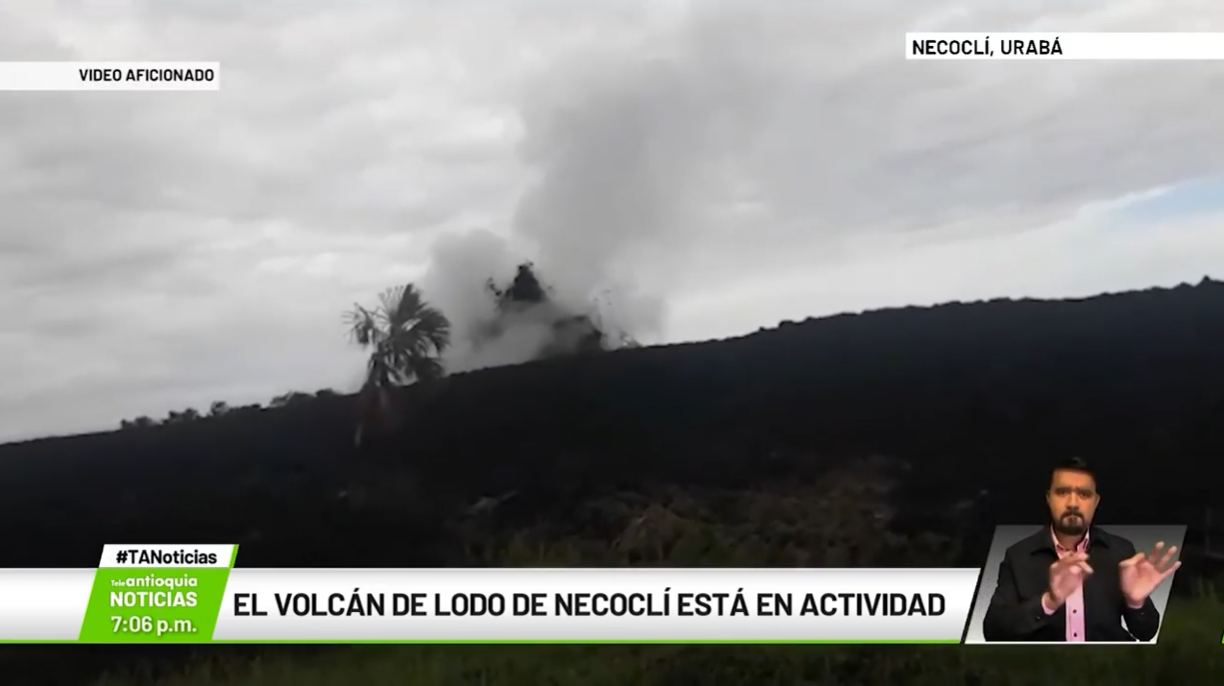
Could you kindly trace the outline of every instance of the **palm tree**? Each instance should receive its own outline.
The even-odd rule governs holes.
[[[440,357],[450,341],[450,323],[440,311],[428,305],[413,284],[388,289],[379,295],[379,306],[370,310],[358,304],[345,316],[354,342],[371,351],[367,367],[366,379],[361,392],[362,417],[354,442],[360,447],[366,421],[382,418],[388,412],[390,389],[417,381],[429,381],[440,377],[445,373]]]

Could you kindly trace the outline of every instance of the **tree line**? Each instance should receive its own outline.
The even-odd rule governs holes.
[[[355,441],[359,446],[370,425],[383,423],[393,411],[391,405],[391,389],[419,382],[431,382],[446,375],[443,354],[451,343],[452,324],[444,313],[427,302],[415,284],[409,283],[384,290],[370,308],[357,302],[343,316],[352,342],[369,352],[363,385],[358,395],[360,413]],[[563,311],[554,300],[549,290],[540,281],[531,262],[521,264],[508,285],[500,288],[491,277],[485,286],[495,305],[495,317],[479,330],[485,338],[494,339],[524,311],[543,306],[552,318],[554,340],[539,352],[541,357],[637,346],[637,342],[625,333],[610,335],[593,315]],[[137,428],[217,417],[236,411],[264,409],[259,404],[234,408],[221,401],[212,403],[206,415],[192,408],[171,412],[161,422],[145,417],[121,421],[121,428]],[[291,392],[273,398],[267,407],[276,408],[319,397],[336,396],[336,391],[325,389],[312,394]]]
[[[452,324],[444,313],[427,302],[415,284],[409,283],[383,290],[372,307],[356,303],[343,316],[352,342],[369,351],[363,385],[358,395],[360,414],[355,442],[360,444],[368,425],[381,422],[391,413],[391,391],[395,388],[438,379],[447,373],[442,358],[451,341]],[[531,262],[521,263],[509,284],[502,288],[490,277],[485,286],[495,305],[493,319],[478,327],[479,338],[493,340],[526,311],[542,307],[552,319],[554,340],[538,353],[542,357],[637,346],[636,342],[625,333],[610,335],[593,315],[566,311],[558,306],[547,287],[542,284]],[[216,417],[240,410],[264,409],[258,405],[233,408],[223,402],[213,402],[206,415],[192,408],[171,412],[161,422],[145,416],[121,421],[121,428],[136,428]],[[292,392],[273,398],[268,407],[279,407],[317,397],[337,394],[326,388],[313,394]]]
[[[379,294],[377,304],[370,308],[357,303],[344,316],[351,338],[358,345],[370,351],[362,393],[363,407],[376,403],[376,408],[387,409],[386,393],[392,388],[423,380],[437,379],[446,372],[440,358],[450,342],[450,322],[441,311],[428,304],[413,283],[387,289]],[[206,414],[194,408],[171,411],[160,421],[147,416],[121,420],[120,429],[132,429],[187,422],[223,416],[234,412],[264,409],[260,404],[233,407],[223,401],[212,402]],[[273,397],[266,407],[273,408],[289,406],[315,398],[334,397],[338,393],[331,389],[322,389],[312,394],[295,391]]]
[[[268,408],[278,408],[317,398],[337,397],[339,393],[332,389],[321,389],[313,393],[295,391],[276,396],[265,405],[259,403],[233,406],[223,401],[213,401],[205,413],[190,407],[183,410],[172,410],[161,420],[145,416],[140,416],[133,419],[125,419],[120,422],[120,429],[132,429],[187,422],[210,418],[214,418],[234,413],[256,411]]]

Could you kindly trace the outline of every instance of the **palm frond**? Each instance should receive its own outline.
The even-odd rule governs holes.
[[[379,307],[377,308],[384,312],[389,313],[393,312],[399,307],[399,303],[402,298],[405,286],[395,286],[386,289],[378,294]]]
[[[420,311],[411,328],[415,336],[425,341],[440,355],[449,345],[451,330],[449,321],[440,311],[427,307]]]
[[[382,337],[378,318],[375,312],[369,310],[358,304],[354,304],[354,309],[345,313],[344,319],[349,328],[350,336],[355,342],[363,347],[374,345]]]
[[[396,346],[419,355],[441,354],[450,342],[450,323],[441,312],[427,304],[420,293],[412,283],[386,290],[381,297],[384,311],[388,314],[387,327],[390,334],[396,341]]]
[[[367,382],[373,385],[384,388],[395,385],[436,378],[444,375],[444,367],[438,358],[450,343],[450,323],[442,313],[428,305],[413,283],[387,289],[379,294],[379,306],[370,310],[358,305],[345,316],[354,342],[372,349],[367,368]]]
[[[398,326],[403,326],[417,317],[421,311],[427,309],[424,298],[421,298],[421,292],[413,285],[409,283],[396,288],[388,288],[384,294],[383,306],[390,316],[390,321]]]
[[[409,358],[407,362],[407,370],[412,378],[422,381],[430,381],[442,377],[445,372],[444,366],[437,358],[429,357],[414,356]]]
[[[417,318],[423,310],[429,309],[420,293],[413,284],[408,284],[387,289],[380,296],[382,307],[387,314],[392,328],[399,328],[404,327]]]

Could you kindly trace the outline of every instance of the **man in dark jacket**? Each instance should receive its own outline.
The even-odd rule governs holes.
[[[998,583],[982,625],[986,641],[1149,641],[1158,633],[1161,615],[1148,596],[1177,570],[1181,562],[1173,562],[1177,547],[1167,549],[1159,542],[1149,554],[1137,553],[1132,542],[1094,526],[1093,519],[1100,498],[1093,473],[1085,461],[1075,458],[1059,464],[1054,470],[1046,498],[1051,518],[1050,525],[1008,548],[998,571]]]

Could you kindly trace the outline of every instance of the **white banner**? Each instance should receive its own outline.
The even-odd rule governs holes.
[[[220,91],[221,66],[219,62],[0,62],[0,91]]]
[[[907,59],[918,60],[1224,60],[1224,33],[1018,33],[956,32],[952,33],[909,33],[905,35]]]
[[[217,610],[215,628],[197,618],[196,628],[163,620],[164,633],[186,642],[578,642],[719,642],[960,643],[981,570],[971,569],[239,569],[215,571],[228,576]],[[138,636],[137,624],[156,625],[171,609],[151,618],[143,608],[133,620],[113,601],[135,585],[114,575],[144,575],[145,571],[111,569],[0,570],[0,641],[107,641],[112,621],[117,640],[154,642],[157,636]],[[207,602],[204,575],[212,573],[204,566],[195,571],[162,570],[177,578],[201,574],[201,584],[183,588],[200,593],[200,609]],[[99,619],[82,632],[87,604]],[[108,575],[95,587],[95,575],[104,572]]]

